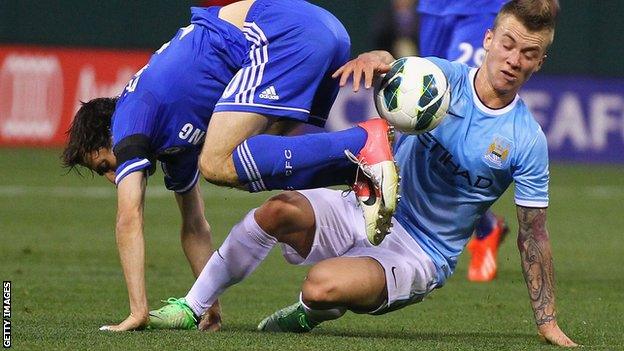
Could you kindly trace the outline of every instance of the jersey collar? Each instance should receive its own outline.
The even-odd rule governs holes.
[[[519,95],[516,95],[513,101],[507,105],[501,108],[495,109],[490,108],[483,104],[483,103],[479,98],[476,91],[475,86],[475,79],[478,68],[472,68],[469,73],[469,80],[472,92],[473,97],[473,101],[476,107],[482,112],[489,115],[493,115],[497,116],[502,115],[510,111],[515,107],[517,102],[519,99]]]

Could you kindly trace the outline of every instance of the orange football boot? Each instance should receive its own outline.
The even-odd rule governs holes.
[[[467,246],[467,248],[471,256],[468,271],[468,280],[474,282],[487,282],[491,281],[496,277],[497,271],[497,258],[498,248],[509,230],[507,225],[502,217],[496,216],[497,220],[495,225],[491,232],[485,237],[479,240],[476,236],[472,238]]]
[[[362,209],[366,224],[366,231],[369,241],[374,245],[379,245],[386,235],[390,233],[391,219],[396,209],[397,203],[400,198],[398,191],[400,178],[398,172],[398,168],[395,163],[392,152],[392,144],[394,137],[394,128],[383,119],[375,118],[357,125],[367,131],[367,139],[365,144],[358,154],[354,155],[347,150],[345,152],[346,156],[359,167],[355,183],[351,186]]]

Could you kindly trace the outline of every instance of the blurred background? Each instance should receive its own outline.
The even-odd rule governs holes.
[[[200,5],[222,5],[232,1],[225,0],[191,1],[127,1],[61,0],[43,1],[21,0],[17,1],[0,1],[0,146],[37,146],[62,145],[65,131],[80,101],[99,96],[113,96],[119,93],[131,75],[146,63],[151,53],[172,37],[176,30],[189,22],[189,7]],[[543,68],[521,94],[547,133],[552,159],[585,162],[624,163],[624,64],[620,61],[624,54],[624,22],[620,20],[624,11],[624,2],[615,0],[562,0],[556,38]],[[335,14],[345,25],[352,37],[352,55],[376,48],[390,50],[398,56],[418,53],[418,16],[415,9],[418,2],[412,0],[378,1],[372,0],[346,1],[312,0]],[[339,96],[328,124],[327,129],[343,129],[356,121],[376,114],[369,95],[343,92]]]

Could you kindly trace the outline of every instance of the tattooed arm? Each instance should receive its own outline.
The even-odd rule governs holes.
[[[546,228],[546,208],[532,208],[517,206],[517,213],[519,225],[518,241],[517,242],[520,253],[523,273],[526,282],[535,319],[540,336],[548,342],[561,346],[573,347],[577,345],[563,333],[557,324],[555,307],[554,276],[551,250],[548,232]]]

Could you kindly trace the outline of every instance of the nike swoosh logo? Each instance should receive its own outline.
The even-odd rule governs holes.
[[[397,282],[396,279],[395,271],[396,267],[394,265],[391,269],[391,273],[392,273],[394,279],[395,287],[398,288]]]
[[[377,199],[375,188],[371,181],[368,178],[366,182],[370,190],[372,190],[370,193],[369,198],[362,202],[366,205],[369,206],[375,205],[374,204],[376,203]]]
[[[377,199],[375,192],[372,192],[370,196],[364,201],[363,202],[365,205],[370,206],[374,205],[376,203]]]

